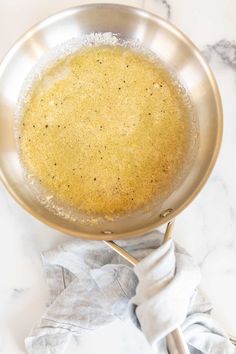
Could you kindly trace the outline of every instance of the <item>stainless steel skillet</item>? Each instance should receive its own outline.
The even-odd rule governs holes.
[[[126,6],[106,4],[92,4],[69,9],[48,18],[32,28],[18,40],[6,56],[0,66],[0,177],[9,191],[18,202],[34,216],[50,226],[68,234],[82,238],[114,240],[139,236],[162,224],[166,223],[178,215],[194,198],[199,192],[207,180],[212,170],[220,147],[222,132],[222,112],[220,95],[213,75],[200,52],[186,36],[168,22],[154,15],[138,9]],[[25,182],[17,151],[13,126],[17,101],[22,84],[26,76],[38,61],[42,55],[61,43],[70,39],[90,32],[109,32],[118,33],[121,38],[137,39],[146,47],[158,55],[168,66],[174,70],[180,82],[184,84],[187,89],[199,121],[200,136],[198,153],[190,172],[176,191],[167,199],[161,207],[155,207],[151,210],[136,217],[132,215],[126,215],[110,222],[105,220],[97,225],[78,220],[74,221],[64,219],[48,210],[37,200],[29,187]]]

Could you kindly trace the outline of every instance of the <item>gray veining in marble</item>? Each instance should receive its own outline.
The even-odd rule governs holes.
[[[236,43],[235,41],[231,41],[224,39],[222,39],[211,45],[209,44],[207,45],[208,57],[210,57],[212,51],[219,55],[219,56],[223,61],[225,64],[229,65],[232,69],[236,70]]]
[[[163,5],[165,6],[166,10],[166,19],[170,20],[171,18],[171,7],[168,1],[166,0],[160,0]]]

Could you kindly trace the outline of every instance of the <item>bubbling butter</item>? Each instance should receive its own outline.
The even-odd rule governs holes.
[[[42,187],[66,205],[88,214],[95,215],[113,216],[132,212],[146,206],[151,202],[160,200],[172,192],[176,182],[187,168],[193,143],[192,132],[192,111],[185,92],[161,62],[133,49],[117,46],[104,45],[85,48],[59,60],[45,70],[43,74],[34,84],[28,95],[26,103],[22,110],[19,133],[19,143],[21,159],[26,171],[34,177]]]

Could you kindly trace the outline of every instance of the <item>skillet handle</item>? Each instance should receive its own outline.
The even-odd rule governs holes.
[[[187,344],[183,336],[182,330],[179,328],[176,329],[166,336],[166,341],[169,354],[190,354]]]
[[[178,328],[176,329],[166,336],[166,341],[169,354],[190,354],[188,347],[183,336],[182,329]],[[117,253],[133,265],[136,265],[139,261],[122,248],[112,241],[104,241],[104,243],[114,250]],[[167,226],[164,237],[164,243],[170,239],[172,235],[174,223],[174,219],[167,224]]]

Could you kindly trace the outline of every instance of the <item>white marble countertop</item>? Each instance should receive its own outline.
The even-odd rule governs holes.
[[[116,2],[141,7],[167,18],[189,36],[206,55],[215,74],[221,91],[225,118],[224,139],[219,159],[213,173],[204,189],[188,209],[179,216],[176,223],[175,239],[191,253],[202,268],[202,288],[209,297],[214,305],[213,315],[218,319],[228,332],[236,336],[236,223],[236,166],[235,162],[236,140],[236,122],[235,118],[236,86],[236,2],[232,0],[200,0],[196,1],[182,0],[121,0]],[[24,346],[24,338],[37,320],[44,309],[47,297],[47,290],[40,259],[40,252],[47,249],[68,238],[45,226],[30,216],[15,203],[0,184],[0,339],[0,353],[9,354],[19,354],[26,353]],[[13,1],[0,1],[0,59],[20,34],[36,22],[62,9],[84,3],[80,0],[33,0],[15,0]],[[151,353],[151,350],[140,332],[129,323],[117,322],[82,338],[79,347],[74,342],[66,353],[105,353],[114,354]]]

